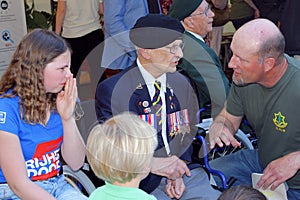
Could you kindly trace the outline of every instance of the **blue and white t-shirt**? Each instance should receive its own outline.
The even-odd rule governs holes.
[[[28,173],[28,177],[32,180],[45,180],[58,174],[61,168],[60,157],[59,151],[63,140],[63,130],[61,118],[57,112],[51,112],[50,118],[46,126],[39,124],[32,125],[28,123],[20,118],[19,103],[18,105],[19,96],[14,98],[0,98],[0,130],[14,134],[18,136],[19,138]],[[1,168],[0,169],[0,183],[6,182],[6,181]]]

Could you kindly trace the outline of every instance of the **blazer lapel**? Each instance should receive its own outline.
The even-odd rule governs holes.
[[[197,38],[193,35],[190,33],[186,31],[185,34],[196,41],[198,43],[206,50],[214,61],[215,64],[220,68],[222,68],[222,64],[221,64],[219,59],[215,52],[204,42],[201,40]]]

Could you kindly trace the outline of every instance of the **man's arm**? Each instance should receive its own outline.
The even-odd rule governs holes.
[[[128,31],[130,27],[126,27],[124,20],[125,9],[126,7],[126,1],[110,0],[108,1],[104,1],[104,12],[105,32],[110,36],[120,33],[125,32],[123,31]]]
[[[178,178],[181,178],[185,173],[187,176],[191,176],[190,171],[185,162],[184,162],[176,156],[173,156],[169,157],[165,157],[157,158],[159,157],[154,157],[151,164],[151,173],[162,176],[166,177],[169,179],[174,180]]]
[[[259,10],[253,2],[252,0],[244,0],[254,11],[255,13],[254,14],[255,18],[259,18],[260,17],[260,13]]]
[[[217,116],[212,124],[209,129],[209,134],[210,148],[214,148],[216,144],[221,147],[222,147],[224,142],[226,146],[231,145],[235,147],[240,146],[240,144],[234,137],[234,135],[237,131],[241,122],[242,118],[242,116],[236,116],[232,115],[226,111],[226,108],[223,108],[223,109],[219,115]]]
[[[103,1],[99,1],[99,8],[98,13],[100,17],[104,15],[104,5]]]
[[[60,35],[62,30],[63,22],[65,17],[66,9],[66,4],[65,0],[58,0],[57,10],[56,15],[56,20],[55,33],[59,34]]]
[[[127,27],[126,23],[125,22],[125,15],[126,9],[130,3],[127,3],[127,1],[111,0],[107,1],[104,1],[104,22],[106,38],[110,38],[114,40],[116,42],[124,49],[128,51],[132,51],[133,46],[130,41],[129,36],[129,31],[131,27]]]

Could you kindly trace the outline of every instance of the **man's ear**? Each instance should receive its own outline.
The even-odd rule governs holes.
[[[193,28],[193,22],[192,17],[188,17],[183,20],[184,25],[188,28]]]
[[[141,56],[145,59],[147,59],[147,60],[151,58],[150,53],[151,49],[145,49],[141,48],[138,50]]]
[[[276,61],[275,62],[275,58],[271,57],[269,58],[264,59],[263,63],[264,65],[265,72],[267,72],[271,70],[275,65]]]

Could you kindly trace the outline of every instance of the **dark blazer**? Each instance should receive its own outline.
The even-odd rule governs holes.
[[[140,115],[155,113],[151,106],[151,99],[147,87],[138,67],[137,68],[136,64],[118,74],[100,83],[97,88],[96,93],[96,102],[95,104],[97,117],[100,123],[110,118],[114,115],[126,111],[130,111]],[[196,113],[198,110],[197,100],[192,88],[186,78],[178,72],[173,73],[167,73],[167,90],[165,95],[166,99],[166,109],[167,115],[188,108],[191,127],[191,133],[184,136],[182,141],[182,134],[172,138],[167,134],[168,139],[172,155],[176,155],[182,159],[191,162],[192,149],[191,144],[192,140],[196,133],[196,130],[192,124],[196,124]],[[147,192],[152,192],[158,185],[162,177],[152,174],[151,174],[141,182],[140,187]],[[166,153],[160,130],[157,135],[158,137],[158,147],[155,153],[155,157],[164,157],[168,156]],[[168,131],[168,125],[167,127],[167,133]]]
[[[185,45],[183,52],[184,56],[179,63],[178,68],[184,71],[183,73],[188,76],[194,85],[197,95],[199,103],[199,107],[203,107],[208,104],[212,104],[212,116],[216,116],[220,112],[224,105],[226,98],[229,93],[230,85],[228,80],[222,69],[222,66],[218,57],[212,49],[206,44],[201,40],[197,38],[189,32],[185,32],[183,36],[183,41]]]

